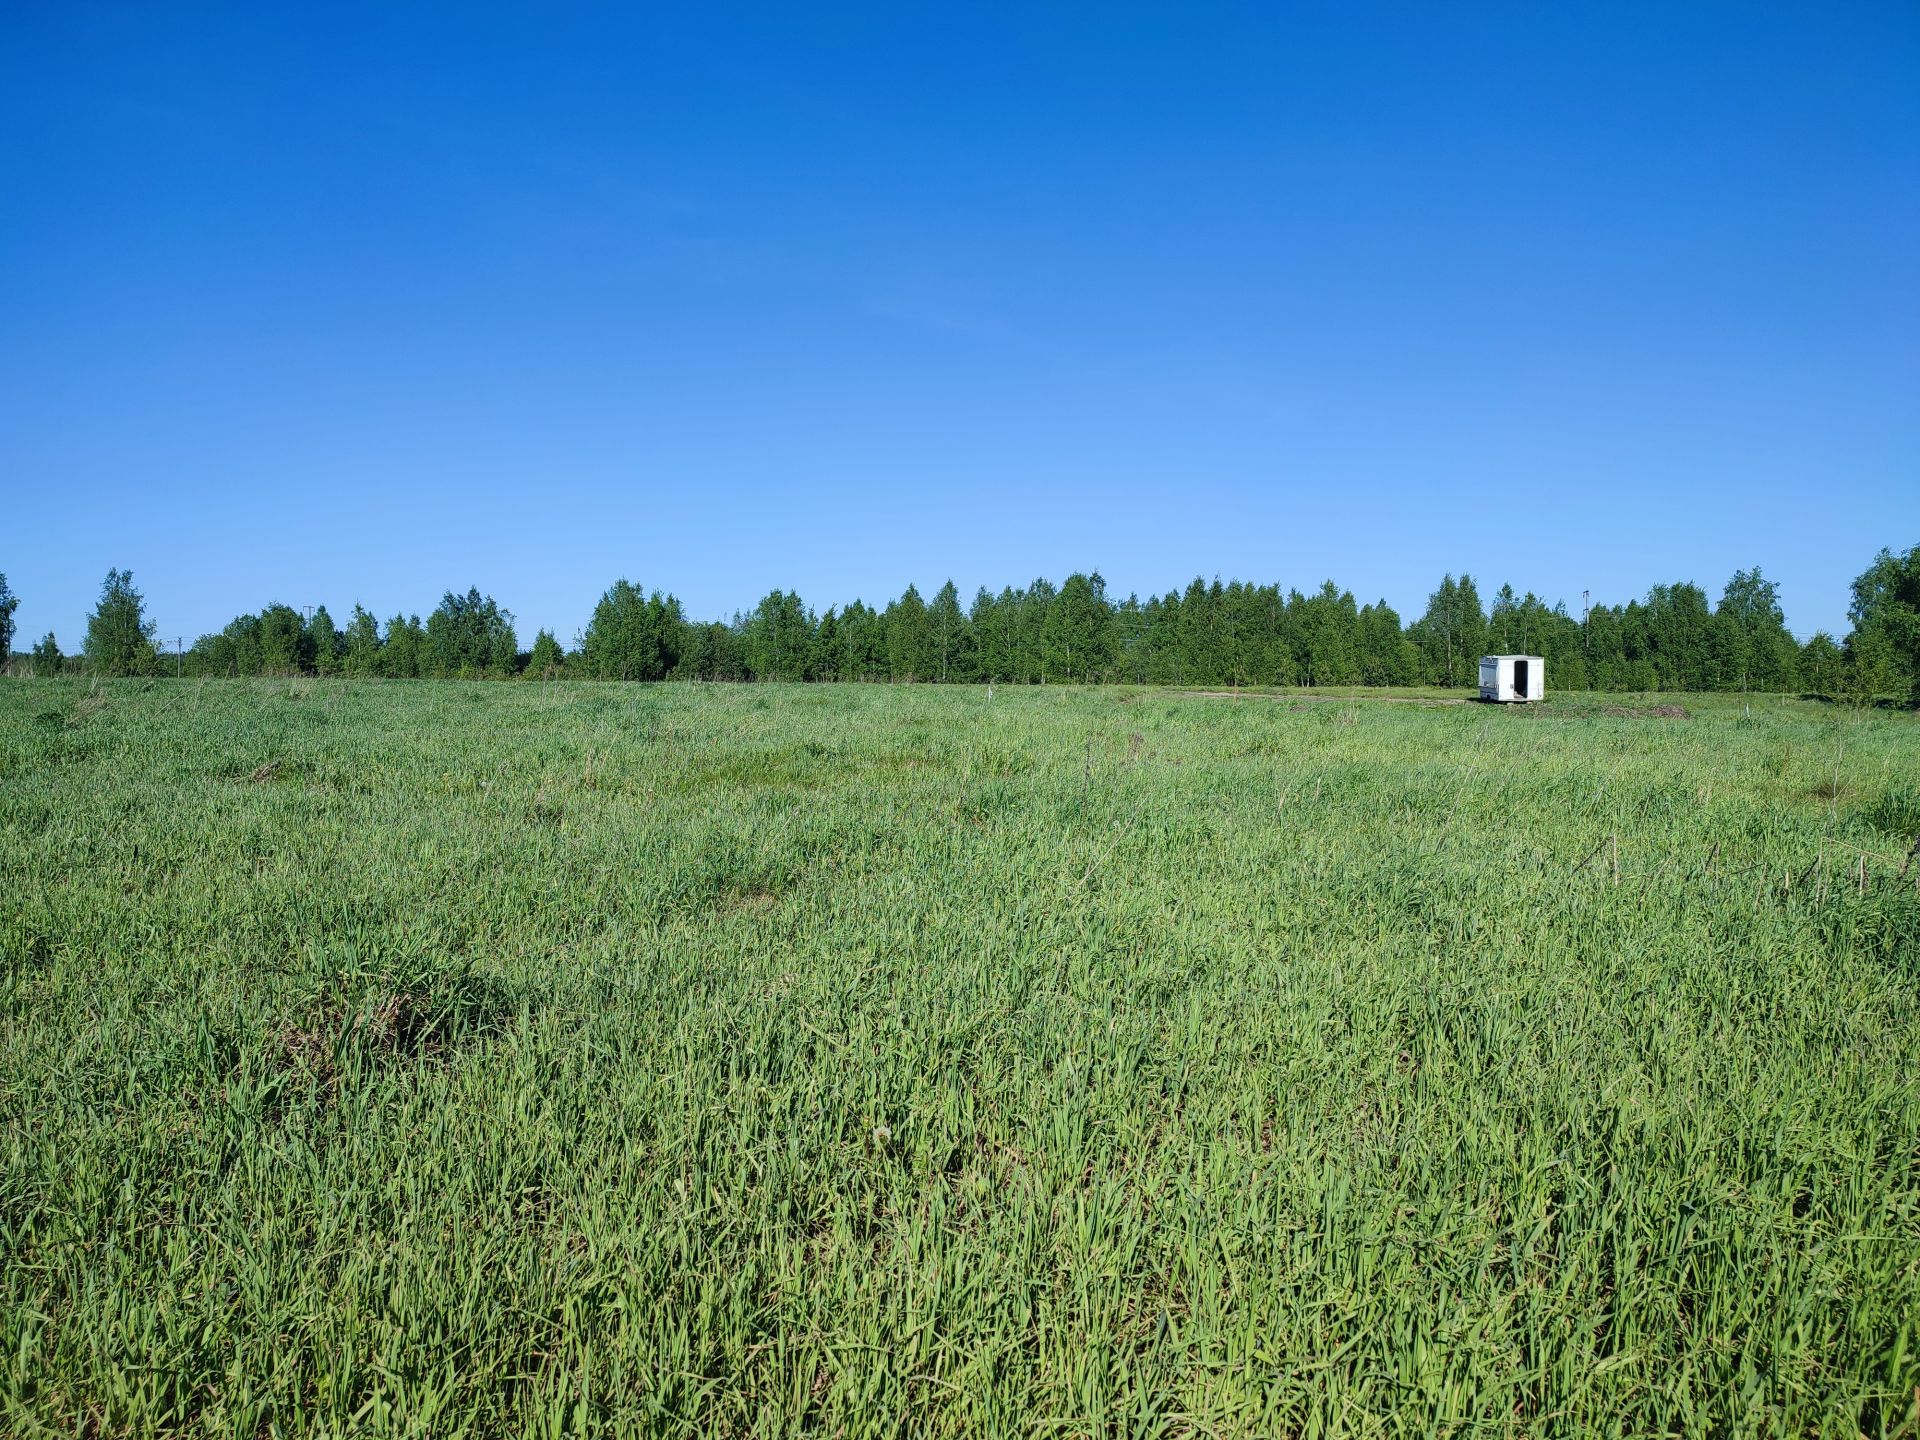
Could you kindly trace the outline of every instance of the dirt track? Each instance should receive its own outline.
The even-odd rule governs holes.
[[[1327,695],[1261,691],[1257,690],[1185,689],[1172,692],[1186,696],[1336,704],[1353,702],[1406,704],[1424,707],[1441,707],[1468,704],[1468,697],[1419,697],[1380,695]]]
[[[1437,708],[1481,703],[1475,696],[1437,697],[1379,695],[1330,695],[1227,689],[1177,689],[1170,692],[1182,696],[1275,701],[1295,704],[1393,703],[1426,708]],[[1670,704],[1635,706],[1575,702],[1566,706],[1556,706],[1551,700],[1523,705],[1494,706],[1500,709],[1559,719],[1604,717],[1639,719],[1690,719],[1692,714],[1683,706]]]

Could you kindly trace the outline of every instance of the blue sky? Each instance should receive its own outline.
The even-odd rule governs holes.
[[[1920,544],[1920,7],[1892,4],[1114,7],[17,5],[9,10],[0,79],[0,566],[21,596],[21,644],[51,628],[72,649],[105,569],[131,566],[164,635],[192,637],[266,601],[426,612],[445,588],[476,585],[569,640],[616,576],[670,589],[702,616],[746,608],[776,584],[821,605],[955,579],[964,591],[1097,566],[1122,595],[1221,574],[1309,587],[1326,577],[1414,616],[1446,569],[1564,599],[1624,600],[1677,577],[1718,590],[1732,569],[1757,562],[1781,583],[1792,629],[1843,628],[1847,583],[1882,545]]]

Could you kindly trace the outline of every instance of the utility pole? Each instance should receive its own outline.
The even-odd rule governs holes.
[[[1582,622],[1583,636],[1583,650],[1585,658],[1590,659],[1590,637],[1588,629],[1588,621],[1590,610],[1590,591],[1583,589],[1583,618]]]
[[[183,637],[177,635],[176,640],[176,679],[181,678],[183,661]]]

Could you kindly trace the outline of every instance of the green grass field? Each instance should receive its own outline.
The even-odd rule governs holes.
[[[462,684],[0,682],[0,1432],[31,1434],[1618,1434],[1914,1434],[1920,1427],[1920,861],[1920,721],[1799,702],[1675,697],[1690,716],[1652,714],[1649,697],[1584,697],[1533,710],[1125,691]]]

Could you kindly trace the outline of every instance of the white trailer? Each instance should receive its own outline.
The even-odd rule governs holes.
[[[1480,700],[1505,703],[1540,701],[1545,697],[1545,665],[1542,657],[1521,655],[1487,655],[1480,659]]]

